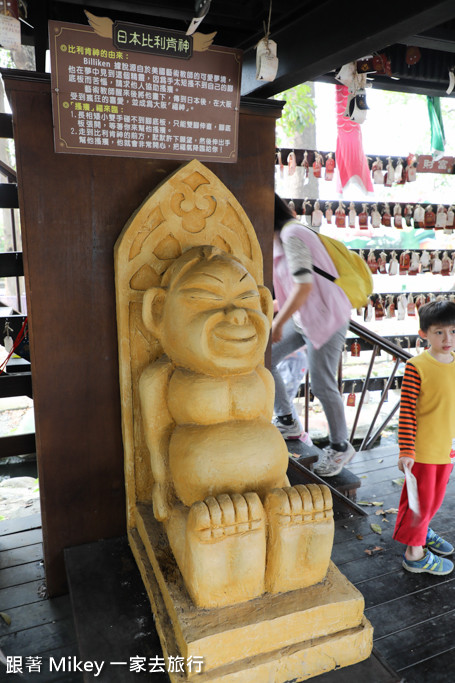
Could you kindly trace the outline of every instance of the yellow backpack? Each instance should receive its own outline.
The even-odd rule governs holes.
[[[371,272],[366,262],[355,252],[346,247],[343,243],[336,239],[317,233],[335,266],[340,277],[336,278],[313,264],[313,270],[317,273],[336,283],[345,293],[350,301],[353,308],[360,308],[366,305],[369,297],[373,291],[373,280]]]

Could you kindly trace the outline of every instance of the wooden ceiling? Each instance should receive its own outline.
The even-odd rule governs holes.
[[[374,77],[374,87],[436,95],[444,95],[449,83],[448,70],[455,65],[455,0],[384,0],[379,4],[350,0],[346,3],[335,0],[272,0],[270,37],[278,43],[279,70],[276,78],[272,83],[256,81],[256,59],[255,46],[264,33],[269,14],[270,0],[211,0],[210,10],[198,29],[205,34],[216,30],[215,44],[243,49],[244,53],[242,80],[242,95],[266,98],[307,80],[332,80],[334,71],[346,63],[376,52],[385,52],[391,60],[393,79],[383,75]],[[37,71],[44,71],[46,43],[48,19],[86,24],[84,8],[97,15],[125,21],[185,31],[195,14],[195,0],[150,0],[146,1],[104,0],[28,0],[28,21],[34,28],[22,24],[23,42],[36,45]],[[423,58],[416,64],[409,67],[404,60],[407,45],[419,46]]]

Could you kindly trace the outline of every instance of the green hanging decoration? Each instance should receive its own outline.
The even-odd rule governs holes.
[[[431,144],[432,154],[435,161],[443,157],[445,146],[445,139],[440,102],[440,97],[427,96],[427,102],[430,121],[431,133]]]

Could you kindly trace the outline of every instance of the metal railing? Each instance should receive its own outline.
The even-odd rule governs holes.
[[[371,349],[371,356],[365,376],[362,382],[362,388],[349,439],[350,443],[354,441],[359,423],[362,409],[365,401],[366,392],[370,389],[375,380],[372,375],[376,359],[381,351],[390,354],[395,362],[383,387],[376,410],[360,446],[360,450],[368,450],[372,447],[398,410],[400,403],[399,399],[382,420],[378,427],[376,425],[389,391],[397,380],[397,371],[401,363],[405,363],[412,355],[398,344],[371,331],[351,319],[349,329],[362,342],[363,348]],[[304,414],[304,420],[305,432],[309,431],[310,378],[307,372],[304,384],[304,395],[305,399]],[[338,378],[338,384],[341,394],[343,385],[343,366],[342,359],[340,359]]]

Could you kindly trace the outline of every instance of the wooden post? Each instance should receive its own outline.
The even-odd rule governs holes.
[[[29,324],[46,576],[49,596],[66,592],[63,548],[124,534],[126,524],[114,282],[114,243],[131,214],[160,182],[181,164],[176,161],[62,154],[55,154],[53,142],[50,79],[45,75],[4,70],[2,74],[13,112]],[[242,101],[239,134],[239,156],[237,164],[207,164],[231,190],[246,211],[256,230],[264,258],[264,282],[271,287],[274,195],[275,119],[281,115],[281,103],[250,100]]]

